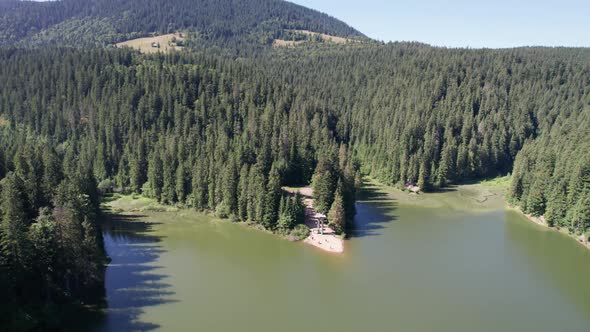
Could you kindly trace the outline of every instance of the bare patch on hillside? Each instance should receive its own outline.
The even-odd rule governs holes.
[[[278,47],[293,47],[300,44],[304,42],[305,41],[291,41],[279,39],[275,39],[273,42],[273,46]]]
[[[346,43],[354,41],[353,39],[346,38],[320,33],[315,32],[307,30],[287,30],[294,32],[304,34],[311,36],[319,36],[325,41],[340,44]]]
[[[172,33],[174,34],[169,34],[157,36],[140,38],[130,40],[115,44],[118,47],[129,47],[134,49],[138,49],[141,53],[156,53],[161,52],[166,53],[175,50],[180,50],[184,47],[179,45],[183,43],[185,38],[181,33]]]
[[[305,35],[312,37],[317,37],[321,38],[325,42],[329,43],[342,44],[353,42],[358,42],[358,40],[347,38],[330,35],[306,30],[288,29],[284,31]],[[275,39],[273,42],[273,46],[278,47],[293,47],[303,43],[307,40],[300,40],[292,41],[280,39]]]

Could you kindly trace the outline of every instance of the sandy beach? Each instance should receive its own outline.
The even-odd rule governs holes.
[[[305,187],[297,190],[303,197],[303,201],[305,206],[305,224],[310,228],[310,234],[303,242],[314,246],[328,252],[335,253],[343,253],[344,249],[344,240],[338,235],[331,228],[324,224],[323,233],[318,229],[317,224],[316,212],[313,206],[314,202],[313,195],[313,190],[309,187]]]

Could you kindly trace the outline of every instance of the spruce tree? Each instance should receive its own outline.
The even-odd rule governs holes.
[[[278,219],[278,213],[281,194],[280,176],[275,166],[273,166],[270,172],[265,194],[264,203],[263,225],[268,229],[273,230],[276,226]]]
[[[341,190],[337,190],[331,207],[328,214],[328,218],[329,226],[333,228],[336,233],[339,234],[343,232],[345,228],[346,222],[346,216],[343,197]]]
[[[25,188],[23,182],[17,174],[11,172],[7,174],[6,178],[2,180],[1,202],[2,222],[2,249],[5,255],[12,262],[13,266],[25,266],[29,260],[30,256],[27,233],[30,222],[26,212],[28,210],[26,197],[24,193]]]
[[[334,193],[336,186],[336,175],[332,164],[325,159],[320,159],[313,176],[312,184],[314,199],[314,207],[317,212],[325,214],[329,211],[334,198]]]

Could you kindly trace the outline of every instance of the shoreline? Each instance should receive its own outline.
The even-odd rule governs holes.
[[[578,235],[570,233],[567,228],[561,227],[549,226],[546,222],[543,216],[538,217],[532,216],[534,215],[524,213],[520,207],[516,206],[508,205],[507,209],[515,211],[522,216],[528,221],[545,228],[551,231],[557,232],[567,236],[575,241],[575,242],[589,250],[590,250],[590,241],[585,241]]]
[[[525,213],[517,206],[512,206],[507,202],[504,190],[500,187],[490,186],[483,183],[470,184],[454,186],[455,196],[450,196],[446,193],[423,193],[419,195],[400,190],[394,187],[383,184],[375,179],[367,177],[364,185],[373,186],[379,186],[383,192],[401,204],[417,205],[425,207],[439,208],[444,207],[455,209],[471,208],[477,210],[499,209],[513,210],[529,221],[552,231],[556,231],[569,237],[579,244],[590,250],[590,241],[584,241],[582,237],[575,234],[571,234],[567,228],[559,227],[549,227],[543,217],[535,217]],[[342,254],[344,250],[344,239],[325,224],[321,235],[317,225],[316,212],[313,207],[313,190],[307,186],[300,188],[282,188],[287,192],[301,194],[305,209],[305,224],[309,229],[310,233],[305,239],[294,241],[288,237],[279,235],[263,228],[259,225],[246,222],[237,222],[240,226],[275,235],[292,242],[301,242],[332,254]],[[182,212],[183,208],[162,205],[139,195],[138,199],[133,198],[132,201],[139,203],[143,200],[143,204],[119,211],[112,211],[116,214],[123,213],[160,212]],[[203,212],[197,212],[202,214],[217,218],[214,214]],[[461,204],[457,206],[457,199]],[[147,208],[144,212],[142,208]],[[485,199],[481,200],[482,195]]]
[[[536,217],[524,213],[520,207],[509,204],[506,198],[506,189],[509,182],[509,177],[501,177],[489,180],[484,180],[474,183],[459,184],[448,187],[455,193],[456,199],[450,199],[451,196],[443,196],[449,193],[426,193],[416,194],[401,190],[392,186],[385,185],[381,183],[376,179],[367,176],[365,184],[380,186],[386,188],[385,192],[391,197],[395,199],[401,204],[435,208],[448,207],[455,209],[459,209],[468,208],[472,210],[503,209],[515,211],[528,221],[536,224],[552,231],[558,232],[567,236],[579,244],[590,250],[590,241],[585,241],[579,236],[575,234],[571,234],[567,228],[559,227],[550,227],[545,221],[543,217]]]
[[[239,226],[274,235],[291,242],[301,242],[312,246],[332,254],[340,254],[344,252],[344,240],[325,224],[323,234],[320,234],[319,230],[316,226],[317,222],[314,216],[316,214],[313,205],[312,190],[308,187],[304,187],[286,191],[293,193],[300,192],[305,208],[305,224],[309,229],[310,233],[305,239],[293,241],[290,237],[273,232],[263,227],[259,224],[243,221],[234,223]],[[152,199],[139,195],[119,195],[115,200],[103,202],[105,208],[109,209],[111,213],[118,215],[140,215],[144,213],[176,213],[180,214],[193,213],[200,214],[223,221],[224,219],[218,217],[210,211],[196,211],[186,208],[160,204]]]
[[[422,208],[449,208],[455,210],[484,211],[505,208],[507,205],[502,188],[473,183],[454,185],[447,187],[442,190],[437,192],[415,193],[400,189],[394,186],[384,184],[372,177],[366,177],[363,186],[367,188],[373,188],[385,194],[390,198],[396,201],[397,204],[413,206],[418,206]]]

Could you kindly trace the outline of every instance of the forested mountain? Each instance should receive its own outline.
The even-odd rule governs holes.
[[[358,31],[326,15],[286,2],[271,0],[168,0],[66,0],[42,3],[0,0],[0,211],[0,287],[5,306],[0,308],[0,325],[20,329],[49,327],[44,315],[56,304],[82,299],[101,282],[104,259],[99,219],[100,191],[117,190],[145,194],[163,203],[216,212],[219,216],[258,224],[285,235],[302,219],[300,201],[282,192],[281,185],[314,184],[318,212],[336,211],[350,222],[354,213],[355,194],[363,174],[400,187],[415,183],[424,191],[437,190],[454,183],[512,173],[510,199],[528,213],[545,216],[549,224],[569,227],[572,232],[587,233],[590,223],[590,49],[526,48],[495,50],[444,49],[416,43],[351,43],[343,45],[306,44],[288,49],[266,48],[274,38],[289,37],[287,29],[303,29],[345,37],[364,38]],[[103,47],[126,38],[185,30],[193,52],[146,55],[130,50]],[[14,325],[26,320],[31,326]]]
[[[155,33],[162,34],[188,30],[193,46],[201,48],[215,46],[234,49],[238,52],[258,46],[270,45],[274,39],[284,37],[287,33],[284,29],[301,29],[345,37],[364,37],[361,33],[342,22],[325,14],[286,1],[274,0],[144,0],[66,0],[43,2],[12,0],[0,0],[0,45],[47,45],[72,46],[105,45],[128,39],[140,37]]]

